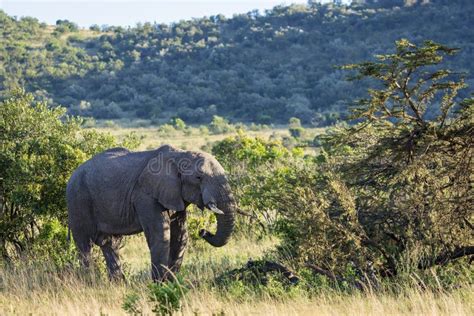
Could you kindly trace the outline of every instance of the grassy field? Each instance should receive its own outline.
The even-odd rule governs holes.
[[[201,134],[198,128],[191,128],[188,134],[181,131],[176,131],[172,133],[164,134],[159,132],[158,127],[149,126],[147,127],[100,127],[94,128],[99,131],[108,133],[119,138],[119,139],[132,132],[142,139],[141,144],[137,150],[144,150],[156,148],[164,144],[170,144],[183,149],[192,150],[201,150],[215,142],[236,134],[236,133],[230,133],[213,135],[209,134],[205,135]],[[290,135],[287,127],[273,127],[255,131],[248,130],[244,132],[250,136],[260,137],[267,139],[271,137],[279,138]],[[307,139],[313,139],[315,135],[320,133],[325,130],[322,128],[306,128],[304,137]]]
[[[182,272],[188,285],[191,289],[184,298],[181,311],[177,314],[191,315],[393,315],[474,315],[474,288],[470,286],[450,292],[422,290],[419,286],[407,286],[399,295],[384,291],[349,294],[339,290],[325,290],[313,295],[303,291],[297,291],[279,295],[272,291],[255,294],[243,294],[232,288],[223,290],[215,286],[214,278],[223,272],[233,268],[240,267],[250,258],[257,258],[274,245],[276,241],[270,239],[258,241],[241,238],[236,238],[225,247],[216,249],[202,243],[192,247],[186,256]],[[104,274],[87,276],[79,271],[56,271],[49,266],[40,264],[22,265],[18,268],[1,268],[0,315],[119,315],[126,314],[122,307],[125,295],[132,292],[138,294],[138,308],[145,315],[152,315],[152,305],[148,300],[147,285],[149,281],[147,248],[142,235],[128,238],[122,254],[128,277],[127,283],[110,283]]]
[[[173,135],[161,135],[156,128],[150,127],[145,127],[141,128],[99,128],[98,130],[109,133],[120,138],[121,137],[132,132],[136,133],[139,137],[143,137],[141,144],[138,150],[143,150],[155,148],[165,144],[170,144],[183,149],[194,150],[199,150],[207,145],[223,139],[236,133],[212,135],[201,135],[198,133],[194,133],[191,135],[186,135],[183,133],[178,131]],[[289,135],[287,129],[280,128],[282,129],[270,129],[256,132],[252,131],[247,132],[249,135],[267,138],[273,135],[280,137],[285,135]]]

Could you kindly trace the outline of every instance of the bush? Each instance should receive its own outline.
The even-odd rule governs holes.
[[[187,226],[189,237],[192,241],[204,241],[199,235],[199,231],[204,227],[208,227],[207,228],[211,227],[216,226],[216,217],[210,212],[203,212],[199,211],[197,207],[191,205],[188,209]]]
[[[137,293],[133,292],[134,293],[130,293],[125,296],[122,305],[122,309],[126,311],[128,314],[135,315],[142,315],[142,312],[138,304],[140,297]]]
[[[220,134],[229,133],[235,131],[235,127],[228,122],[229,121],[219,116],[214,115],[212,121],[209,125],[209,130],[211,134]]]
[[[289,119],[289,131],[291,136],[295,138],[298,138],[302,137],[304,130],[302,126],[301,125],[300,119],[293,117]]]
[[[107,128],[111,128],[113,129],[118,128],[118,127],[117,123],[111,120],[107,120],[103,122],[103,126]]]
[[[247,136],[245,133],[241,132],[235,136],[226,138],[213,146],[212,152],[223,165],[225,169],[230,171],[235,166],[245,164],[245,168],[254,168],[265,163],[270,162],[270,163],[281,158],[285,158],[291,155],[288,149],[283,146],[280,141],[277,140],[267,141],[261,138],[255,138]]]
[[[101,134],[93,130],[82,130],[80,120],[67,117],[64,109],[59,107],[51,109],[44,103],[34,101],[34,96],[18,89],[0,104],[0,241],[0,256],[10,259],[28,249],[33,249],[43,257],[50,253],[55,262],[62,263],[62,259],[68,256],[68,251],[62,254],[68,247],[64,245],[65,230],[59,226],[66,224],[65,186],[72,172],[84,160],[105,149],[118,145],[113,136]],[[45,241],[56,245],[40,247]]]
[[[204,136],[207,136],[209,134],[209,130],[207,126],[203,125],[202,125],[200,126],[199,127],[199,133]]]
[[[92,128],[96,127],[96,121],[95,119],[91,117],[88,117],[83,119],[82,127],[85,128]]]
[[[172,125],[176,130],[180,131],[184,131],[186,128],[186,124],[183,120],[178,117],[171,119],[170,125]]]
[[[301,159],[302,154],[299,150],[293,151],[285,148],[279,140],[266,140],[259,138],[248,137],[245,133],[241,132],[235,136],[226,138],[213,146],[212,152],[227,171],[230,183],[234,194],[239,202],[239,207],[244,211],[252,213],[255,217],[250,220],[249,227],[245,220],[239,217],[240,223],[236,229],[244,229],[248,228],[252,231],[255,231],[254,226],[259,223],[265,232],[273,223],[275,218],[275,209],[273,206],[267,207],[262,207],[266,198],[267,180],[271,178],[274,173],[281,168],[285,169],[292,160],[297,159]],[[257,224],[254,220],[258,220]]]
[[[327,132],[320,140],[324,149],[318,157],[305,168],[293,166],[274,174],[267,189],[267,203],[277,210],[279,220],[277,227],[287,249],[301,264],[312,263],[320,264],[330,271],[343,274],[353,265],[363,272],[373,263],[380,276],[395,276],[405,264],[417,269],[445,263],[473,254],[470,198],[473,194],[469,179],[471,174],[468,157],[472,157],[472,113],[473,98],[455,103],[457,91],[465,85],[453,72],[432,67],[442,61],[444,55],[454,54],[455,50],[430,42],[418,47],[404,40],[397,42],[396,54],[378,56],[378,62],[353,65],[346,67],[357,70],[356,78],[370,77],[381,81],[384,88],[369,90],[369,98],[360,100],[353,117],[363,122],[348,128],[335,128]],[[425,115],[428,108],[439,115],[430,119]],[[433,97],[440,102],[432,102]],[[414,83],[409,85],[413,76]]]
[[[265,220],[281,237],[282,243],[278,250],[282,258],[291,258],[292,264],[302,267],[308,264],[316,265],[332,273],[354,279],[356,271],[362,275],[375,271],[378,277],[393,277],[407,269],[422,269],[458,260],[460,265],[467,264],[474,251],[472,240],[472,173],[470,159],[473,155],[473,98],[457,102],[456,94],[465,85],[457,73],[437,68],[444,56],[454,54],[455,50],[430,42],[418,47],[406,40],[398,41],[395,54],[377,56],[378,61],[347,66],[358,71],[354,78],[370,77],[381,82],[380,89],[369,89],[369,97],[358,102],[353,116],[360,124],[332,128],[317,141],[322,147],[317,157],[302,157],[300,151],[291,151],[278,142],[267,142],[242,135],[224,140],[214,146],[213,152],[230,173],[229,178],[243,210],[252,212],[261,220]],[[427,116],[428,109],[438,116]]]
[[[176,131],[176,130],[172,125],[168,124],[162,124],[158,129],[158,133],[164,136],[169,135],[173,135]]]
[[[57,219],[51,219],[41,224],[41,229],[30,249],[28,249],[30,254],[33,255],[36,261],[47,262],[53,263],[56,267],[61,268],[65,267],[76,261],[76,253],[74,243],[69,239],[67,227]]]
[[[414,250],[422,255],[416,265],[421,268],[448,262],[473,253],[470,196],[474,195],[470,178],[472,172],[469,159],[472,155],[473,98],[458,102],[457,92],[465,87],[464,80],[459,74],[439,67],[445,56],[454,55],[457,50],[428,41],[419,47],[406,40],[396,42],[396,54],[376,56],[378,61],[346,66],[356,71],[355,79],[368,77],[382,83],[382,89],[369,89],[369,97],[359,101],[353,117],[364,122],[334,136],[326,148],[332,151],[332,155],[345,162],[339,169],[347,185],[357,197],[356,206],[359,223],[364,229],[361,241],[379,255],[384,262],[381,269],[394,275],[398,270],[394,263],[401,260],[402,255]],[[437,115],[427,115],[429,110]]]
[[[170,316],[179,311],[181,307],[181,303],[189,289],[184,284],[182,278],[178,277],[171,281],[160,283],[150,283],[147,287],[148,300],[152,305],[152,310],[155,315]],[[125,296],[121,307],[128,313],[132,315],[141,315],[142,312],[139,306],[140,295],[135,292],[130,292]]]
[[[175,280],[163,283],[152,283],[148,285],[149,293],[149,301],[154,304],[152,311],[157,315],[171,315],[176,312],[181,308],[181,302],[188,290],[180,278],[176,278]]]
[[[76,32],[79,30],[78,25],[68,20],[57,20],[56,23],[56,29],[64,28],[64,30],[71,32]]]

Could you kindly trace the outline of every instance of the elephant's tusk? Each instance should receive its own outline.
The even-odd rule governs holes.
[[[217,207],[215,203],[212,202],[207,205],[208,209],[217,214],[224,215],[224,212]]]

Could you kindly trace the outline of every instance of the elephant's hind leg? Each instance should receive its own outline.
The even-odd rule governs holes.
[[[121,268],[121,264],[119,254],[119,250],[121,242],[121,236],[106,236],[102,241],[99,245],[100,245],[103,255],[104,255],[108,271],[109,277],[112,280],[123,280],[124,276]]]
[[[75,173],[72,177],[68,185],[66,194],[68,210],[68,224],[73,236],[74,242],[79,253],[79,257],[82,264],[86,268],[90,267],[92,245],[96,234],[96,226],[93,219],[92,212],[92,202],[88,191],[83,181],[84,173]]]
[[[79,253],[79,256],[82,266],[89,269],[91,258],[92,242],[90,238],[87,237],[74,235],[74,231],[73,234],[75,242],[75,243]]]
[[[79,254],[79,258],[81,263],[83,267],[88,268],[90,267],[91,259],[91,253],[93,245],[94,236],[96,235],[95,231],[95,227],[91,221],[82,220],[85,224],[81,222],[76,220],[71,222],[69,226],[71,230],[74,241]]]

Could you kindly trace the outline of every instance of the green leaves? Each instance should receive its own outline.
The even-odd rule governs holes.
[[[56,222],[64,224],[66,220],[65,192],[66,184],[73,170],[82,162],[98,152],[118,145],[114,137],[91,130],[80,130],[80,120],[65,116],[65,108],[50,108],[44,103],[35,101],[33,95],[26,93],[22,90],[14,90],[10,97],[0,104],[0,254],[6,257],[14,257],[27,247],[40,253],[43,248],[42,256],[50,250],[54,258],[53,251],[62,251],[61,247],[51,247],[47,248],[35,247],[35,243],[45,239],[44,230],[52,227]],[[123,140],[123,145],[135,146],[139,142],[135,135]]]
[[[343,179],[357,196],[360,220],[370,239],[376,243],[386,258],[399,258],[407,248],[416,249],[427,256],[432,256],[443,249],[449,249],[472,243],[471,231],[463,222],[472,222],[472,213],[467,202],[473,194],[469,181],[469,160],[465,157],[472,156],[473,132],[472,100],[456,101],[459,90],[466,87],[462,74],[438,67],[446,56],[456,54],[459,50],[429,41],[419,46],[402,39],[396,43],[396,53],[377,56],[378,62],[353,65],[346,68],[358,70],[358,78],[369,77],[378,79],[382,84],[382,88],[369,90],[369,98],[359,101],[354,117],[366,121],[341,133],[334,143],[342,139],[360,154],[341,166]],[[427,115],[428,108],[437,115]],[[395,247],[387,246],[395,242]]]
[[[434,110],[430,113],[437,113],[435,120],[441,123],[445,121],[454,105],[453,100],[460,89],[466,88],[461,74],[434,67],[441,63],[445,57],[456,54],[459,50],[429,41],[425,41],[423,45],[418,46],[405,39],[396,42],[396,54],[376,55],[377,62],[366,62],[344,66],[341,68],[357,72],[351,79],[356,80],[367,78],[377,79],[382,85],[384,89],[369,89],[369,98],[359,100],[353,112],[353,118],[372,121],[377,120],[393,119],[398,123],[404,124],[410,122],[422,126],[427,124],[427,105],[431,102],[443,102],[441,113]]]
[[[149,292],[149,301],[154,304],[152,311],[157,315],[164,315],[162,316],[172,315],[180,309],[184,297],[188,290],[181,278],[175,278],[177,279],[168,282],[160,283],[152,283],[148,286]]]
[[[277,142],[261,140],[242,135],[224,140],[216,145],[213,152],[230,172],[230,179],[241,207],[267,223],[282,239],[277,252],[284,258],[290,257],[292,264],[314,263],[337,274],[345,274],[351,269],[368,272],[373,266],[381,276],[395,276],[403,266],[416,269],[420,261],[435,262],[438,256],[472,244],[472,224],[474,220],[472,209],[472,162],[474,143],[474,102],[472,98],[458,103],[457,92],[465,85],[456,72],[431,67],[446,55],[456,53],[452,49],[430,42],[419,47],[407,41],[399,41],[394,54],[379,56],[379,62],[354,65],[347,67],[360,70],[358,76],[376,78],[382,83],[371,88],[367,99],[360,100],[355,117],[363,122],[350,126],[338,126],[328,129],[318,140],[323,149],[318,156],[303,158],[293,154]],[[425,111],[429,107],[438,115],[429,117]]]

